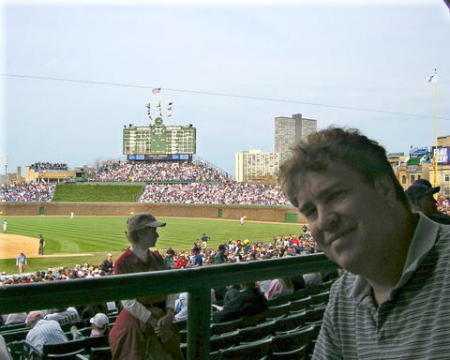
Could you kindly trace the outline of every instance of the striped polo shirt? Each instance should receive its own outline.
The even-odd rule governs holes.
[[[313,360],[353,359],[372,360],[450,359],[450,226],[437,224],[419,212],[420,218],[411,243],[402,275],[398,283],[390,293],[387,300],[377,307],[371,294],[371,287],[363,277],[346,272],[336,282],[331,289],[330,298],[323,320],[323,324],[316,344]]]

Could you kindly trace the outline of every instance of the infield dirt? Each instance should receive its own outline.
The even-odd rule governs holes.
[[[39,243],[39,239],[20,235],[0,233],[0,259],[12,259],[16,258],[19,253],[22,252],[29,258],[40,258],[61,257],[84,256],[89,256],[93,254],[60,254],[38,255]]]

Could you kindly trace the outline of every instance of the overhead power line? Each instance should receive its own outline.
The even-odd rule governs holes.
[[[188,89],[168,88],[156,86],[144,85],[103,81],[73,79],[65,78],[42,76],[15,74],[9,74],[5,73],[0,75],[5,77],[37,80],[41,80],[65,82],[84,84],[109,86],[135,88],[152,89],[160,89],[166,91],[212,96],[253,100],[297,104],[344,110],[348,110],[393,115],[421,118],[435,118],[431,115],[410,113],[377,109],[328,104],[309,102],[299,100],[278,98],[263,97],[228,93],[214,92]],[[450,120],[450,117],[438,117],[442,120]]]

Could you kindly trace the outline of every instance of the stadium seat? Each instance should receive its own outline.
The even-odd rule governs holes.
[[[276,324],[275,320],[271,320],[254,326],[239,329],[239,335],[240,343],[255,341],[262,339],[274,333],[275,331],[275,324]]]
[[[311,303],[311,296],[307,296],[307,297],[291,301],[290,304],[290,310],[291,312],[294,311],[302,310],[308,308]]]
[[[240,334],[239,330],[235,330],[230,332],[224,333],[218,335],[214,335],[210,337],[210,348],[213,352],[221,349],[225,349],[230,347],[231,346],[238,345],[240,340]]]
[[[26,324],[24,323],[13,323],[15,324],[11,324],[1,325],[0,328],[0,333],[7,331],[15,330],[19,329],[23,329],[26,328]]]
[[[250,360],[260,360],[264,358],[270,351],[270,345],[272,341],[272,337],[271,336],[254,342],[251,342],[231,347],[227,349],[219,351],[222,360],[243,360],[241,359]]]
[[[8,330],[10,331],[1,332],[0,335],[2,335],[4,339],[7,344],[13,341],[20,341],[25,339],[30,329],[28,328],[24,328],[26,329],[20,328],[22,329]]]
[[[264,322],[267,316],[267,313],[265,312],[261,312],[263,313],[256,314],[252,316],[246,316],[242,318],[241,328],[243,328],[256,325]]]
[[[210,325],[211,331],[211,335],[215,335],[222,334],[228,332],[233,331],[239,328],[242,322],[242,318],[237,318],[239,319],[236,319],[224,322],[217,323],[213,323]]]
[[[89,355],[89,360],[108,360],[112,359],[112,356],[111,349],[108,345],[107,347],[95,347],[91,348],[90,357]]]
[[[279,332],[283,332],[295,329],[305,324],[306,315],[306,311],[298,311],[300,312],[292,313],[290,314],[277,320],[275,326],[275,331]]]
[[[316,329],[312,327],[307,327],[299,328],[280,334],[274,336],[271,345],[271,352],[283,352],[297,349],[305,345],[310,344],[315,337]]]
[[[78,354],[82,354],[84,352],[83,348],[78,350],[66,353],[58,354],[48,354],[46,357],[46,359],[68,360],[76,360]]]
[[[98,336],[88,337],[85,339],[85,348],[87,353],[91,353],[92,349],[95,348],[100,348],[109,347],[109,341],[107,336],[103,335],[102,336]]]
[[[322,307],[317,307],[310,309],[306,310],[305,319],[305,323],[312,323],[320,320],[321,321],[322,320],[325,309],[325,306],[320,306]]]
[[[285,295],[283,296],[279,296],[275,298],[267,300],[266,303],[268,307],[285,304],[290,301],[290,295]]]
[[[291,301],[304,298],[308,296],[309,294],[309,289],[307,288],[303,289],[300,289],[295,291],[290,295],[290,299]]]
[[[315,305],[320,304],[327,304],[329,299],[330,292],[328,291],[324,292],[323,292],[311,295],[311,304]]]
[[[290,310],[290,302],[285,303],[280,305],[268,307],[267,311],[266,312],[266,318],[273,318],[288,314]]]
[[[86,350],[86,337],[81,339],[73,340],[66,342],[55,344],[50,344],[44,345],[41,354],[31,345],[24,341],[24,348],[26,352],[32,354],[34,359],[39,359],[43,360],[48,359],[50,355],[55,356],[53,355],[72,354],[74,351],[76,354],[80,353],[84,353]],[[82,350],[81,352],[77,352],[78,350]]]
[[[304,345],[296,349],[290,351],[278,352],[272,352],[270,356],[269,357],[270,360],[306,360],[309,353],[308,345]]]

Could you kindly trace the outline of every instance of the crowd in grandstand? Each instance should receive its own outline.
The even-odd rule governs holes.
[[[162,162],[140,163],[113,161],[109,161],[102,164],[96,174],[89,180],[107,182],[116,181],[123,182],[127,181],[144,182],[165,182],[169,181],[188,182],[220,182],[227,181],[228,177],[220,171],[202,162]]]
[[[50,183],[45,183],[29,183],[13,184],[9,185],[3,184],[0,185],[0,202],[48,202],[52,200],[54,192],[55,185]]]
[[[241,205],[245,204],[252,205],[269,205],[288,206],[289,204],[284,196],[278,187],[271,185],[260,184],[238,183],[229,181],[229,182],[214,184],[197,183],[181,184],[150,184],[146,186],[144,191],[139,200],[142,203],[174,203],[197,204],[237,204]]]
[[[92,182],[121,182],[132,181],[148,183],[138,202],[145,203],[169,203],[202,204],[258,205],[269,206],[289,206],[285,197],[277,186],[262,184],[238,183],[228,178],[228,175],[205,163],[198,161],[192,163],[186,162],[172,162],[136,163],[116,161],[106,161],[100,165],[97,171],[89,175],[88,180]],[[38,201],[47,202],[52,200],[55,185],[46,183],[3,185],[0,189],[0,201],[7,202],[13,202]],[[39,164],[49,164],[47,163],[35,163]]]
[[[49,170],[61,170],[65,171],[68,170],[68,165],[65,163],[59,163],[41,162],[37,162],[32,164],[29,167],[36,171]]]

